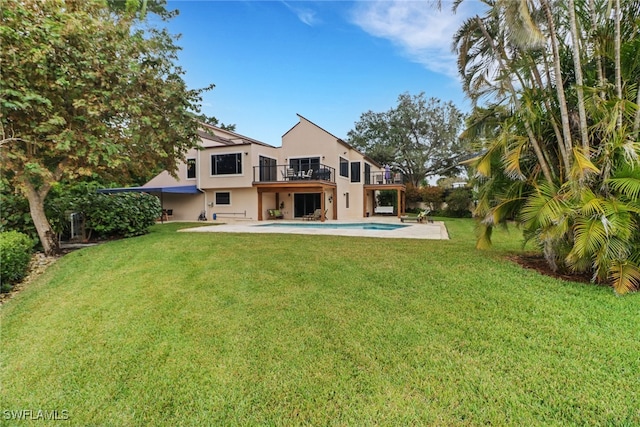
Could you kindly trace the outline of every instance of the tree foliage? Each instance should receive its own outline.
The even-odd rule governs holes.
[[[148,25],[146,19],[152,12],[167,20],[172,14],[164,9],[164,2],[145,0],[107,3],[99,0],[5,0],[1,10],[3,24],[0,28],[2,75],[0,82],[2,158],[1,171],[28,200],[31,215],[46,252],[56,252],[57,244],[44,210],[44,200],[54,183],[97,174],[108,177],[136,173],[142,175],[147,169],[160,167],[174,172],[176,164],[197,141],[197,125],[192,118],[193,111],[198,112],[201,90],[187,90],[182,77],[183,71],[175,65],[178,49],[167,30]]]
[[[354,129],[348,132],[348,141],[381,164],[388,164],[392,169],[403,173],[406,181],[418,186],[429,176],[454,174],[458,172],[457,158],[467,151],[466,143],[458,138],[463,124],[463,115],[452,102],[443,102],[436,98],[426,98],[424,93],[412,96],[407,93],[398,96],[398,105],[386,112],[378,113],[371,111],[362,114]]]
[[[475,164],[479,201],[476,213],[480,219],[479,248],[490,244],[491,227],[514,218],[523,226],[525,237],[538,243],[552,267],[592,273],[594,281],[609,281],[619,293],[640,288],[640,136],[640,54],[640,2],[612,0],[524,0],[514,1],[486,0],[484,12],[465,21],[453,39],[465,91],[476,104],[465,136],[475,138],[484,152]]]

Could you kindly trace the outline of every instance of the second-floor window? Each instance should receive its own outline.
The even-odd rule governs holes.
[[[351,182],[361,182],[361,163],[359,162],[352,162],[351,165]]]
[[[196,177],[196,159],[194,158],[188,158],[187,161],[187,179],[195,179]]]
[[[340,176],[349,178],[349,164],[348,160],[341,157],[340,158]]]
[[[229,175],[242,174],[242,153],[233,153],[231,154],[220,154],[211,156],[211,175]]]

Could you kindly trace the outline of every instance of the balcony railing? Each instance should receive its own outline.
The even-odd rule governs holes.
[[[378,172],[373,172],[367,176],[365,176],[365,184],[377,185],[392,184],[404,184],[404,177],[402,173],[389,171],[376,171]]]
[[[321,164],[317,164],[308,169],[296,167],[292,167],[288,165],[265,165],[253,167],[253,181],[262,183],[277,182],[289,182],[318,180],[322,181],[335,182],[335,169],[329,166]]]

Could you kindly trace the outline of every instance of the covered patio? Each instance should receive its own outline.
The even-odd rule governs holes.
[[[316,193],[321,195],[320,200],[320,208],[322,212],[320,220],[322,222],[326,221],[326,217],[325,212],[332,208],[332,219],[338,219],[337,207],[337,203],[328,203],[331,205],[328,209],[325,195],[329,194],[329,200],[336,200],[337,196],[337,187],[335,183],[327,181],[317,180],[295,180],[291,181],[263,182],[254,182],[253,186],[256,188],[258,199],[258,222],[264,219],[263,193],[275,193],[275,202],[277,207],[281,204],[280,194]]]

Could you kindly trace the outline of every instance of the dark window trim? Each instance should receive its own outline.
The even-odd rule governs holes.
[[[359,162],[351,162],[350,166],[351,178],[351,182],[353,183],[357,183],[361,182],[361,162],[357,161]]]
[[[211,168],[210,172],[212,177],[221,176],[239,176],[243,174],[243,152],[233,152],[231,153],[227,153],[211,154],[210,159],[211,157]],[[236,173],[217,173],[216,167],[216,162],[215,158],[223,156],[236,156],[236,162],[239,158],[239,164],[236,164]],[[238,172],[238,165],[240,170]]]
[[[214,205],[217,206],[230,206],[231,204],[231,192],[229,191],[218,191],[214,192]],[[228,203],[218,203],[218,195],[223,195],[221,194],[226,194],[228,197]]]
[[[197,177],[197,159],[195,158],[187,158],[186,161],[187,171],[186,178],[189,179],[196,179]],[[193,168],[190,168],[190,163],[193,162]],[[189,176],[191,171],[193,172],[193,176]]]
[[[349,160],[342,157],[339,157],[340,172],[340,176],[348,178],[349,176]]]

